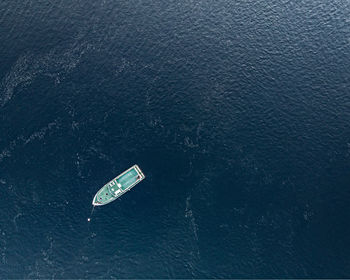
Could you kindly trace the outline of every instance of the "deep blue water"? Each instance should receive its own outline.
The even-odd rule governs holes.
[[[22,1],[2,0],[0,7],[0,278],[316,278],[350,278],[350,1],[292,0],[206,0],[50,1],[42,0]],[[147,178],[119,200],[96,209],[89,224],[92,197],[102,185],[135,163],[141,167]]]

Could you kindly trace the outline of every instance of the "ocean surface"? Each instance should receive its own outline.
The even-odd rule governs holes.
[[[77,278],[107,279],[113,278],[350,278],[350,2],[346,0],[216,0],[147,0],[93,1],[1,0],[0,8],[0,278],[42,279]],[[141,167],[147,178],[120,199],[103,207],[96,207],[89,223],[92,198],[103,185],[135,163]]]

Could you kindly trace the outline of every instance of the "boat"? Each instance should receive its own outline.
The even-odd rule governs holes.
[[[129,191],[137,184],[143,180],[145,176],[141,170],[138,165],[134,165],[110,181],[106,184],[97,192],[92,201],[92,205],[97,206],[102,206],[107,204],[115,200],[124,194]]]

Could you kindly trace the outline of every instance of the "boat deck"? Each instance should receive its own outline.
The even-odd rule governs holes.
[[[133,166],[114,179],[109,182],[100,189],[95,196],[93,201],[93,205],[104,205],[109,203],[113,201],[129,190],[138,183],[145,178],[145,176],[137,165]]]
[[[131,187],[139,178],[139,175],[137,171],[133,168],[128,172],[124,174],[119,178],[116,181],[121,185],[121,189],[124,191]]]

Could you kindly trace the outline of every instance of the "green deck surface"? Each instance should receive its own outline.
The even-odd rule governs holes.
[[[124,175],[117,179],[117,182],[122,185],[122,190],[126,190],[133,184],[138,180],[138,174],[136,170],[135,169],[131,169],[130,171],[124,174]]]
[[[99,190],[96,196],[95,201],[102,205],[112,202],[133,186],[138,181],[140,180],[138,173],[134,167],[117,179],[112,180]],[[119,187],[117,183],[121,185]]]

